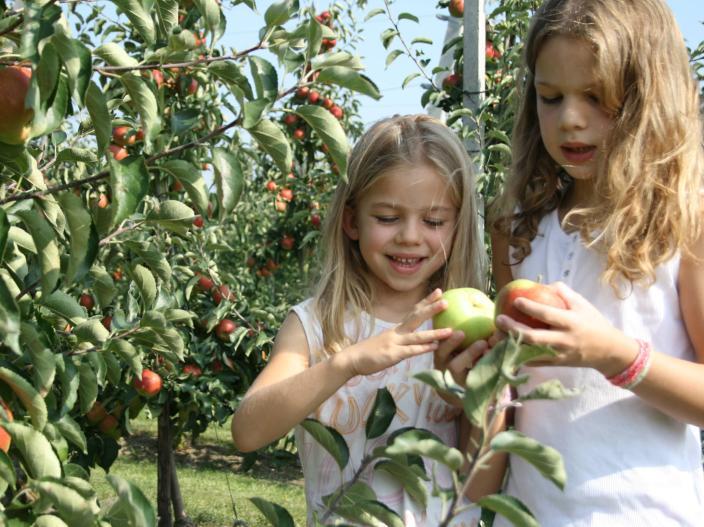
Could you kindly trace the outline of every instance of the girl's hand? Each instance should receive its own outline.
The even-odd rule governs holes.
[[[441,289],[436,289],[425,298],[415,305],[410,314],[396,327],[357,343],[347,348],[339,354],[339,359],[345,361],[345,366],[350,378],[359,375],[371,375],[394,365],[407,358],[424,353],[435,351],[438,347],[438,342],[446,339],[452,335],[452,329],[448,328],[428,330],[417,332],[415,331],[422,323],[447,307],[447,303],[442,297]]]
[[[608,377],[622,370],[635,358],[638,349],[637,343],[612,326],[593,305],[580,295],[563,283],[557,282],[550,285],[566,303],[568,309],[560,309],[535,302],[525,298],[518,298],[514,303],[515,307],[527,314],[548,324],[550,329],[534,329],[518,322],[505,315],[500,315],[497,319],[497,328],[507,333],[522,333],[523,343],[548,346],[557,351],[556,356],[533,361],[529,365],[538,366],[549,365],[591,367],[600,371]]]
[[[481,340],[476,341],[465,349],[458,349],[464,338],[464,333],[461,331],[454,331],[451,336],[441,343],[438,348],[434,353],[434,365],[435,369],[443,371],[448,370],[456,383],[463,387],[465,386],[467,376],[470,370],[474,365],[483,355],[489,351],[490,347],[487,341]],[[462,409],[462,402],[459,398],[450,396],[438,391],[438,395],[449,404]]]

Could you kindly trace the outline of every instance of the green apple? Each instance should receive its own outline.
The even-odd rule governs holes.
[[[492,300],[480,290],[472,288],[458,288],[445,291],[442,297],[448,302],[448,307],[433,317],[433,327],[437,329],[449,327],[455,330],[464,331],[465,336],[461,347],[466,348],[478,340],[483,340],[489,338],[495,330],[494,317],[495,306]]]

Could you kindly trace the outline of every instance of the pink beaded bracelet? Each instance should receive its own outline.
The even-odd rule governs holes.
[[[608,379],[613,385],[624,389],[631,390],[635,388],[645,377],[649,371],[652,359],[652,352],[651,345],[645,341],[637,339],[639,346],[639,350],[638,354],[632,363],[624,370]]]

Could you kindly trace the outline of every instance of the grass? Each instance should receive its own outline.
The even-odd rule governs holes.
[[[302,475],[297,461],[284,457],[263,454],[247,472],[241,471],[242,457],[236,452],[230,440],[229,423],[221,427],[212,426],[200,437],[195,445],[179,447],[175,452],[179,481],[187,514],[196,525],[203,527],[231,527],[236,518],[246,521],[250,527],[262,527],[270,525],[248,498],[259,497],[281,505],[289,511],[297,525],[305,525],[306,511]],[[118,458],[111,468],[110,472],[137,484],[156,508],[156,420],[139,418],[132,422],[133,434],[125,439]],[[102,469],[98,468],[92,472],[91,480],[101,500],[110,500],[114,495]]]

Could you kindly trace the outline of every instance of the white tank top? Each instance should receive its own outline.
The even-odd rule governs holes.
[[[342,481],[349,481],[365,456],[379,446],[385,445],[389,435],[400,428],[409,427],[423,428],[435,433],[446,445],[457,446],[457,428],[453,410],[431,387],[412,378],[413,374],[433,368],[433,354],[428,353],[402,361],[395,366],[373,375],[353,377],[310,416],[335,429],[343,436],[349,448],[349,461],[342,474],[336,462],[312,437],[298,425],[295,430],[296,442],[303,469],[308,519],[311,526],[313,511],[323,512],[322,498],[338,489]],[[431,496],[433,482],[427,482],[428,494],[428,507],[424,510],[405,493],[402,486],[384,472],[368,468],[361,479],[373,488],[378,500],[397,512],[409,527],[436,527],[444,516],[440,498]],[[366,441],[365,426],[378,390],[384,386],[391,392],[397,407],[397,412],[388,430],[380,437]],[[321,349],[322,337],[319,321],[315,315],[312,299],[308,299],[292,308],[302,323],[308,342],[312,365],[316,355],[313,351]],[[426,472],[430,477],[434,472],[440,486],[446,488],[453,486],[450,473],[443,465],[424,459]],[[360,335],[374,335],[397,325],[377,319],[370,334],[372,318],[364,314]],[[458,527],[473,527],[477,525],[479,513],[475,508],[458,516],[452,525]],[[351,320],[347,326],[348,334],[354,334],[354,325]],[[429,321],[418,329],[430,329]]]
[[[565,491],[561,491],[520,458],[512,456],[506,493],[518,497],[528,506],[542,527],[691,527],[704,525],[704,484],[699,429],[675,420],[646,404],[631,392],[614,387],[597,370],[585,368],[535,367],[525,369],[531,380],[518,388],[523,395],[542,382],[557,377],[566,387],[582,389],[579,396],[558,401],[527,401],[516,412],[516,428],[529,436],[555,448],[562,454],[568,475]],[[513,278],[542,279],[543,284],[561,280],[586,298],[615,326],[627,335],[650,341],[657,351],[686,360],[694,360],[694,352],[683,322],[678,299],[679,255],[658,267],[654,284],[649,287],[633,286],[627,297],[619,300],[610,286],[600,279],[606,259],[597,252],[584,246],[577,233],[567,234],[562,230],[555,210],[541,220],[530,256],[513,267]],[[500,519],[496,527],[509,525]]]

